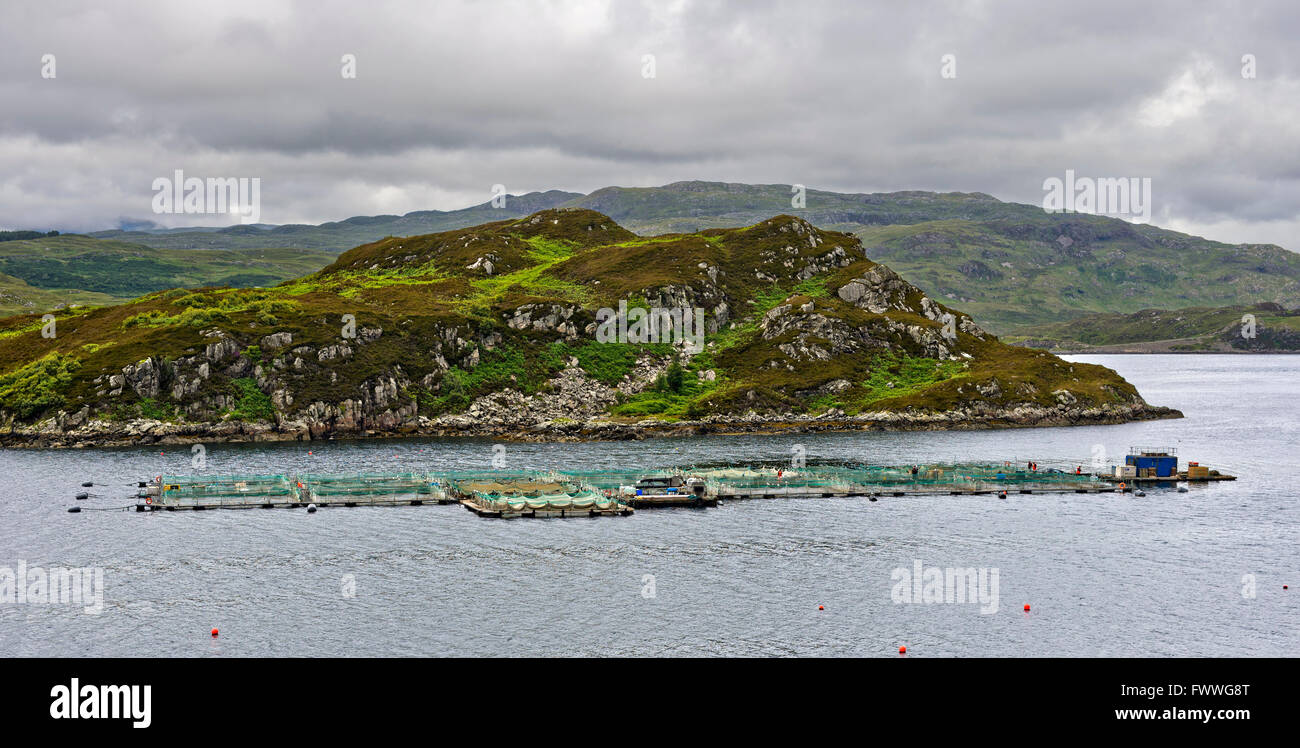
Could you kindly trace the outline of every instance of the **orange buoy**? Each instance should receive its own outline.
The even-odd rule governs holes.
[[[818,607],[819,611],[822,610],[824,610],[824,606],[823,605],[819,605]]]
[[[906,646],[900,646],[899,649],[899,655],[906,654],[907,649]]]
[[[214,637],[214,638],[218,636],[218,629],[214,627],[214,628],[211,629],[211,636]]]
[[[1024,611],[1028,613],[1031,609],[1031,608],[1030,604],[1025,604],[1024,607]]]

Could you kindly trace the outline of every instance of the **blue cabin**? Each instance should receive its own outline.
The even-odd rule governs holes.
[[[1136,468],[1138,477],[1176,477],[1178,472],[1178,460],[1175,449],[1162,449],[1134,448],[1126,458],[1126,464]]]

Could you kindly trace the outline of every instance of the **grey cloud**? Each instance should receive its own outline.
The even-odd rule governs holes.
[[[1006,200],[1038,203],[1043,179],[1071,170],[1094,176],[1151,176],[1158,221],[1203,228],[1219,239],[1300,245],[1300,64],[1293,52],[1300,11],[1293,3],[1092,2],[1084,4],[938,2],[868,5],[858,2],[518,2],[289,3],[232,2],[182,9],[165,2],[132,3],[108,12],[91,3],[33,3],[4,8],[0,35],[0,226],[87,230],[114,225],[123,216],[207,225],[211,217],[152,216],[149,183],[181,167],[191,176],[262,176],[265,222],[318,222],[367,213],[397,213],[481,202],[496,182],[516,191],[662,184],[683,179],[788,183],[853,192],[911,189],[982,191]],[[40,56],[58,55],[58,79],[40,78]],[[957,55],[957,79],[940,78],[940,56]],[[345,52],[358,58],[357,80],[338,76]],[[1258,79],[1240,77],[1241,55],[1256,55]],[[655,55],[657,77],[641,78],[642,54]]]

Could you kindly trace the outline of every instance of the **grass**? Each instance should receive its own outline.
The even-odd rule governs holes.
[[[478,316],[487,316],[491,308],[502,300],[508,291],[517,290],[525,294],[546,297],[551,297],[581,305],[590,304],[592,295],[586,286],[547,275],[546,271],[561,262],[573,256],[576,247],[568,243],[539,236],[525,238],[517,237],[531,248],[524,254],[534,265],[506,274],[491,276],[471,281],[472,294],[458,301],[457,307]]]
[[[453,367],[443,374],[436,393],[421,393],[417,400],[423,408],[434,413],[461,412],[476,397],[509,387],[530,394],[536,393],[552,373],[563,366],[567,356],[552,346],[510,344],[491,351],[482,351],[478,365],[471,368]]]
[[[938,383],[955,378],[964,372],[963,363],[952,361],[945,361],[890,352],[876,356],[872,359],[870,376],[861,383],[862,393],[856,400],[854,406],[863,407],[882,400],[910,395],[921,392]]]
[[[594,379],[610,386],[617,386],[633,369],[641,349],[637,346],[615,343],[588,342],[577,346],[562,344],[567,352],[577,358],[580,368]]]
[[[261,325],[275,325],[279,320],[278,316],[293,312],[298,306],[297,302],[280,298],[277,292],[260,290],[252,291],[228,289],[194,291],[171,299],[171,306],[181,308],[181,312],[173,313],[155,309],[128,317],[121,323],[123,328],[144,327],[181,326],[199,328],[231,323],[233,314],[251,313]]]
[[[634,417],[653,416],[666,420],[674,420],[682,418],[698,418],[708,413],[703,400],[725,382],[725,376],[719,379],[711,352],[707,349],[692,357],[685,367],[674,361],[665,373],[658,378],[652,387],[621,402],[611,409],[613,415]],[[703,379],[699,374],[709,370],[715,370],[715,380]]]
[[[825,278],[813,277],[788,286],[789,290],[775,284],[761,288],[752,296],[755,303],[746,315],[747,321],[736,322],[733,326],[720,331],[711,338],[714,350],[719,353],[752,341],[757,332],[760,321],[768,312],[780,305],[792,296],[804,296],[810,299],[819,298],[828,298],[830,295]]]
[[[138,404],[138,413],[146,418],[159,421],[169,421],[177,419],[179,415],[179,411],[176,405],[172,403],[160,402],[152,398],[142,398]]]

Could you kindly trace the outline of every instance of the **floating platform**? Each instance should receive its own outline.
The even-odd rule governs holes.
[[[293,478],[283,474],[211,476],[159,476],[140,497],[144,501],[136,505],[137,511],[275,508],[293,508],[339,506],[417,506],[427,503],[455,503],[435,478],[423,473],[377,474],[360,473],[339,475],[306,474]]]
[[[429,475],[416,473],[378,474],[332,475],[309,474],[299,477],[298,485],[307,500],[319,506],[373,506],[422,505],[426,502],[444,504],[454,503],[440,483]]]
[[[1173,483],[1178,482],[1197,483],[1202,482],[1233,481],[1238,480],[1236,476],[1219,473],[1215,472],[1207,475],[1190,476],[1185,471],[1174,476],[1162,477],[1140,477],[1124,478],[1123,480],[1130,482],[1156,483],[1163,482]]]
[[[474,498],[461,500],[462,506],[481,517],[506,519],[521,518],[569,518],[615,516],[630,516],[635,512],[632,507],[610,499],[599,501],[577,501],[570,503],[557,503],[545,500],[540,501],[523,499],[519,500],[487,500]]]
[[[482,517],[503,518],[550,518],[627,516],[633,513],[633,508],[614,496],[612,491],[601,490],[583,481],[554,474],[524,475],[496,475],[474,476],[448,482],[449,493],[459,499],[462,506]]]
[[[642,477],[635,485],[620,487],[620,500],[636,508],[661,508],[678,507],[703,508],[717,506],[718,496],[707,492],[707,484],[703,479],[694,476],[684,477],[678,474]]]
[[[902,466],[876,466],[842,463],[793,468],[780,462],[743,467],[712,465],[637,472],[606,471],[387,473],[326,474],[261,474],[206,476],[157,476],[152,482],[142,483],[136,511],[266,508],[303,508],[424,505],[458,503],[479,516],[496,518],[629,516],[636,509],[702,508],[734,500],[869,497],[979,496],[996,495],[1133,493],[1151,485],[1236,480],[1236,476],[1226,475],[1191,463],[1192,470],[1165,476],[1120,477],[1084,472],[1076,466],[1018,468],[1011,463],[951,463]]]
[[[1089,473],[1056,469],[1020,470],[1007,463],[952,463],[903,466],[840,465],[792,468],[781,466],[700,468],[691,473],[707,482],[708,494],[723,499],[810,498],[959,495],[1078,493],[1108,493],[1118,491],[1115,485]]]
[[[787,499],[877,497],[907,497],[948,495],[955,496],[982,496],[1000,494],[1014,495],[1079,493],[1084,494],[1117,493],[1131,493],[1133,489],[1107,485],[1090,485],[1082,487],[1060,487],[1020,488],[1016,487],[948,489],[929,487],[909,488],[900,486],[896,487],[839,491],[825,491],[800,487],[781,487],[753,488],[718,494],[718,499],[725,500]]]
[[[628,496],[621,499],[626,503],[635,508],[666,508],[677,507],[698,508],[717,507],[719,496],[695,496],[688,494],[662,494],[658,495]]]

